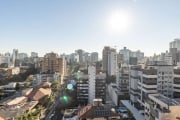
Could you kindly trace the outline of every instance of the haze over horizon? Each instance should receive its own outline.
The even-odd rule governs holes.
[[[13,48],[17,48],[21,52],[27,52],[28,54],[32,51],[37,52],[42,56],[46,53],[52,51],[58,53],[71,53],[78,49],[82,49],[88,52],[97,52],[101,53],[104,46],[115,46],[118,50],[123,48],[125,45],[128,49],[135,50],[140,50],[144,52],[146,57],[158,53],[164,52],[169,49],[169,42],[173,41],[176,38],[180,38],[180,7],[179,9],[180,0],[175,0],[171,1],[167,0],[113,0],[96,1],[98,0],[85,1],[81,0],[71,1],[57,0],[53,1],[43,0],[32,0],[30,1],[1,1],[0,4],[0,43],[1,41],[0,53],[8,52],[12,52]]]

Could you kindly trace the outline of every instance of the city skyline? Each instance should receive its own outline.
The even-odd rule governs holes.
[[[0,40],[1,44],[0,53],[12,52],[13,48],[18,48],[21,53],[21,51],[30,54],[30,52],[38,52],[40,56],[52,51],[59,54],[66,53],[68,54],[73,52],[77,49],[82,49],[88,52],[92,52],[96,51],[101,54],[104,46],[116,46],[118,50],[123,48],[125,45],[128,49],[135,50],[140,50],[144,52],[146,57],[157,53],[165,52],[165,50],[169,50],[169,42],[173,41],[175,38],[179,38],[180,30],[180,24],[179,20],[180,16],[178,4],[180,1],[176,0],[172,1],[164,0],[155,1],[155,0],[150,1],[136,0],[129,0],[97,1],[56,1],[34,1],[14,1],[10,2],[6,1],[1,2],[0,7],[1,22],[0,23]],[[116,29],[117,25],[121,28],[125,23],[126,31],[123,27],[120,31]],[[111,18],[115,12],[119,13],[113,18]],[[128,18],[122,20],[121,18],[128,16]],[[113,23],[109,27],[109,20]],[[118,22],[116,18],[120,18],[119,19]]]

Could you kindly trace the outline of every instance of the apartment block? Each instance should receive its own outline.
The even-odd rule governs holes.
[[[103,53],[103,69],[109,76],[116,75],[117,64],[118,60],[117,62],[117,56],[116,49],[112,48],[106,46],[105,48],[104,46]]]
[[[97,75],[96,70],[97,69],[93,66],[89,66],[88,69],[88,74],[83,73],[79,73],[80,75],[79,74],[79,79],[77,81],[77,98],[79,103],[83,104],[87,104],[87,103],[91,104],[93,103],[93,99],[97,99],[95,98],[102,99],[104,104],[105,100],[106,100],[106,74],[104,73],[98,73]]]
[[[44,73],[49,73],[54,74],[52,73],[58,72],[62,75],[60,76],[64,76],[66,73],[66,62],[65,58],[60,58],[58,55],[58,54],[51,52],[53,53],[47,53],[44,57],[40,64],[42,65],[40,65],[41,67],[41,72]]]
[[[117,69],[116,79],[117,87],[118,90],[120,94],[121,93],[122,96],[125,96],[129,94],[129,72],[130,74],[129,66],[127,65],[121,65],[121,67]]]
[[[149,98],[147,97],[152,94],[160,94],[164,96],[172,99],[175,98],[180,98],[180,88],[179,84],[180,78],[180,69],[171,65],[167,65],[160,63],[156,63],[156,64],[136,66],[132,66],[130,72],[130,100],[133,105],[138,109],[144,113],[146,102]]]
[[[89,84],[88,75],[86,74],[85,76],[82,72],[81,75],[80,75],[78,80],[77,81],[77,97],[78,103],[83,104],[87,104],[88,103],[88,99],[89,95],[88,96],[89,88]]]
[[[37,74],[33,75],[33,86],[36,86],[41,84],[45,82],[53,82],[55,80],[60,80],[60,74],[56,73],[54,74]]]

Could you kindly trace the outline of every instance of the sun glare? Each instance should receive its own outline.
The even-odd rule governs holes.
[[[109,17],[109,22],[108,20],[109,28],[110,32],[113,33],[119,33],[126,32],[129,27],[131,22],[130,19],[131,21],[129,14],[127,12],[123,11],[113,11]]]

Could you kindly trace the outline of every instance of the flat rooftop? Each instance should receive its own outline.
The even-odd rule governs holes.
[[[180,107],[180,98],[176,99],[172,99],[162,95],[158,94],[153,94],[155,95],[149,95],[153,97],[150,98],[154,98],[156,99],[152,99],[156,102],[160,101],[166,104],[167,105],[171,106],[175,106],[179,105]]]

